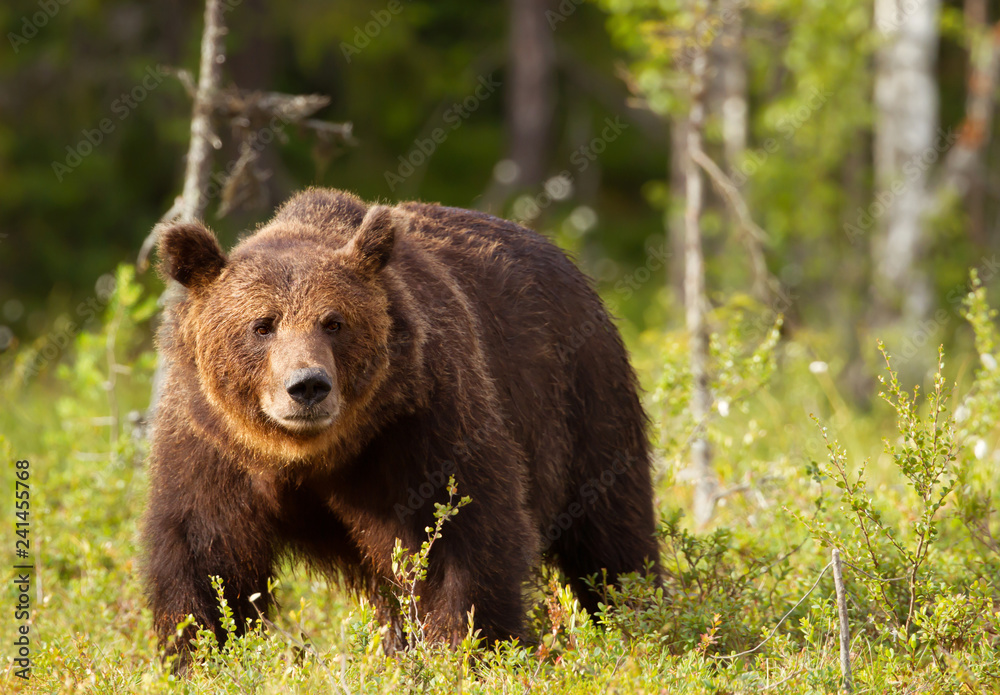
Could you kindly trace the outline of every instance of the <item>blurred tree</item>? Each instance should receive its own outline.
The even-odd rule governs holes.
[[[509,0],[510,12],[508,44],[507,86],[505,91],[506,111],[507,155],[504,164],[509,171],[499,179],[494,175],[493,183],[494,190],[485,195],[487,203],[492,199],[503,200],[509,191],[528,188],[537,188],[546,178],[551,147],[556,98],[556,53],[553,27],[549,20],[552,4],[551,0]]]
[[[710,385],[708,345],[709,329],[706,319],[705,272],[701,227],[703,188],[701,165],[697,159],[703,154],[702,144],[705,121],[705,96],[709,54],[704,44],[709,20],[713,18],[713,3],[699,0],[688,0],[686,8],[691,26],[690,35],[682,39],[688,55],[683,67],[688,77],[687,94],[689,102],[683,130],[685,134],[684,181],[685,198],[684,227],[685,273],[684,277],[686,326],[689,334],[690,368],[693,385],[691,406],[693,419],[698,429],[691,443],[691,465],[695,482],[694,517],[696,524],[703,526],[710,521],[716,501],[717,481],[712,469],[711,452],[704,426],[710,416],[713,402]]]
[[[0,226],[0,302],[0,324],[22,340],[43,334],[56,315],[93,296],[95,280],[131,254],[176,196],[190,134],[189,103],[182,84],[167,72],[197,66],[203,4],[196,0],[147,4],[126,0],[62,4],[43,28],[32,26],[37,4],[0,6],[3,33],[32,38],[0,52]],[[407,0],[390,10],[385,0],[330,4],[319,0],[246,0],[227,4],[227,75],[242,87],[291,94],[329,94],[330,104],[313,117],[353,122],[361,146],[332,159],[339,147],[316,148],[316,137],[293,124],[283,130],[281,148],[265,147],[258,165],[272,175],[259,184],[268,206],[309,183],[347,188],[368,199],[420,198],[473,207],[490,181],[495,163],[506,157],[506,90],[511,83],[506,64],[510,8],[503,4],[472,5],[456,0]],[[551,203],[537,223],[560,235],[565,217],[582,204],[586,231],[566,234],[586,268],[610,286],[617,282],[615,267],[642,264],[643,242],[658,215],[644,206],[639,187],[658,170],[657,152],[648,144],[663,142],[645,113],[625,106],[625,90],[613,79],[616,54],[603,27],[604,16],[593,6],[565,2],[554,18],[541,17],[541,28],[555,46],[556,75],[550,80],[551,123],[543,153],[548,171],[568,170],[574,177],[571,197]],[[587,145],[606,118],[623,113],[630,126],[584,169],[570,162],[576,149]],[[211,204],[206,214],[226,245],[267,211],[237,210],[221,221]],[[216,152],[216,165],[226,168],[240,159],[238,125],[227,118],[219,133],[224,147]],[[473,96],[482,79],[502,85],[468,111],[454,108]],[[448,136],[427,155],[419,146],[436,127]],[[646,321],[641,304],[628,303],[620,310],[636,323]],[[409,173],[395,188],[387,183],[388,174]],[[107,117],[113,132],[101,132],[99,126]],[[57,177],[52,164],[70,167]],[[458,121],[444,119],[460,111]]]
[[[897,317],[912,329],[930,313],[933,300],[931,284],[923,264],[928,245],[926,219],[930,158],[938,144],[938,95],[934,71],[939,39],[938,26],[939,2],[935,0],[904,4],[894,0],[875,0],[874,16],[876,29],[883,43],[878,52],[875,79],[875,168],[878,234],[873,238],[874,285],[880,322]]]

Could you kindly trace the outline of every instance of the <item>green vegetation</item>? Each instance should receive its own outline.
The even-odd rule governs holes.
[[[637,577],[608,590],[601,615],[585,615],[556,572],[544,568],[530,586],[532,644],[482,645],[473,632],[453,651],[421,640],[414,583],[425,570],[429,548],[465,502],[458,489],[421,548],[397,548],[394,565],[411,648],[386,658],[373,608],[300,565],[284,566],[271,589],[279,605],[275,615],[221,646],[209,632],[198,633],[196,662],[181,680],[159,658],[141,584],[138,529],[147,493],[145,413],[156,367],[152,335],[162,283],[130,265],[147,234],[180,190],[192,108],[176,69],[197,72],[202,3],[137,3],[131,0],[35,0],[0,6],[6,41],[0,50],[0,393],[1,557],[16,578],[16,541],[30,540],[31,680],[16,677],[17,583],[0,590],[0,692],[57,693],[514,692],[833,693],[842,688],[831,550],[843,557],[855,693],[1000,693],[1000,334],[996,322],[1000,203],[997,186],[996,67],[1000,62],[1000,9],[984,0],[938,3],[849,0],[530,0],[549,30],[532,52],[508,40],[516,3],[472,3],[465,0],[227,0],[225,86],[331,97],[316,118],[354,123],[355,146],[337,148],[296,127],[268,133],[259,203],[220,217],[216,193],[205,219],[227,248],[292,192],[311,184],[348,189],[371,201],[420,199],[491,211],[537,229],[574,255],[615,314],[642,383],[651,424],[664,581],[659,587]],[[692,416],[691,342],[685,324],[685,129],[695,99],[693,57],[707,51],[701,148],[736,192],[701,168],[704,192],[699,228],[704,255],[705,311],[710,417]],[[549,111],[535,179],[496,190],[513,161],[512,102]],[[695,528],[690,444],[707,440],[720,488],[711,524]],[[879,89],[909,69],[922,70],[927,109],[885,108]],[[549,55],[544,91],[514,98],[514,55]],[[239,157],[231,122],[220,119],[215,175]],[[29,460],[30,511],[16,517],[17,460]],[[893,31],[913,19],[931,39],[914,49],[895,42]],[[925,136],[914,154],[892,138],[902,123]],[[897,279],[886,275],[904,245],[912,251]],[[907,244],[886,244],[890,228],[913,230]],[[230,634],[236,631],[218,585],[221,615]],[[890,61],[900,46],[923,55]],[[888,4],[903,14],[877,19]]]
[[[272,588],[280,607],[274,619],[221,646],[207,630],[197,637],[199,661],[181,681],[160,663],[138,576],[137,522],[142,512],[146,482],[138,424],[129,415],[148,394],[153,363],[146,336],[153,303],[135,283],[131,267],[121,266],[97,330],[81,333],[31,381],[22,378],[34,355],[25,349],[5,366],[1,444],[5,458],[31,461],[31,552],[38,559],[37,594],[32,593],[33,678],[23,685],[8,668],[2,688],[23,687],[25,692],[455,692],[746,692],[759,689],[790,693],[836,693],[839,683],[836,611],[828,566],[830,547],[841,548],[845,562],[855,686],[859,692],[998,692],[1000,685],[1000,554],[993,513],[1000,500],[996,442],[998,333],[975,274],[964,311],[976,334],[980,365],[970,383],[953,394],[943,359],[926,398],[902,390],[887,358],[881,408],[846,427],[836,395],[804,345],[755,330],[747,309],[726,324],[745,328],[713,339],[713,357],[731,403],[707,429],[725,479],[739,481],[722,500],[713,529],[694,532],[684,521],[691,488],[683,479],[679,421],[658,449],[660,532],[666,582],[660,588],[639,577],[608,591],[603,614],[588,617],[552,570],[541,572],[532,590],[534,645],[506,644],[487,650],[472,632],[454,652],[424,642],[408,610],[411,648],[393,658],[380,654],[381,629],[371,609],[300,566],[285,567]],[[649,411],[661,422],[677,421],[688,386],[683,358],[668,334],[656,349],[634,346],[640,357],[664,366],[648,396]],[[425,568],[429,548],[467,499],[454,496],[421,549],[396,551],[401,606],[414,607],[413,582]],[[12,525],[4,524],[0,546],[14,548]],[[231,634],[237,629],[221,599],[223,623]],[[12,611],[4,611],[4,635],[13,634]],[[7,468],[4,487],[13,491],[13,467]],[[12,606],[17,594],[9,584],[4,599]]]

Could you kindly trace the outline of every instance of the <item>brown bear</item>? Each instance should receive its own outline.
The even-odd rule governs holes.
[[[449,475],[471,503],[446,524],[430,554],[427,578],[418,586],[420,617],[428,638],[455,645],[465,633],[469,611],[486,641],[525,636],[522,590],[532,568],[545,558],[562,569],[586,609],[595,611],[599,597],[586,581],[593,574],[615,581],[622,572],[659,572],[646,422],[625,348],[599,297],[563,252],[538,234],[487,214],[420,203],[373,207],[344,192],[311,188],[288,201],[271,221],[225,254],[212,233],[199,223],[178,223],[160,231],[160,270],[185,288],[167,312],[157,338],[166,376],[152,430],[150,498],[143,528],[149,600],[161,642],[189,615],[224,638],[209,576],[219,575],[239,628],[269,605],[268,582],[279,558],[291,553],[369,597],[389,626],[386,648],[399,647],[403,637],[391,589],[394,541],[416,551],[434,520],[435,502],[445,502]],[[177,646],[184,659],[193,626]]]

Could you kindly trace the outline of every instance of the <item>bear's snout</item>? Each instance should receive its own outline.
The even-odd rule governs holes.
[[[309,407],[321,402],[328,396],[332,389],[332,381],[325,369],[312,367],[295,370],[285,381],[285,387],[288,394],[295,402],[305,407]]]

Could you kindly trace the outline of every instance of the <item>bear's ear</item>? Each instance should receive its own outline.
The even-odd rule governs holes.
[[[172,278],[185,287],[192,289],[206,286],[219,276],[226,263],[226,258],[214,234],[199,222],[183,222],[169,225],[160,230],[158,247],[160,262],[160,270],[163,275]]]
[[[351,241],[347,250],[358,268],[365,275],[374,276],[384,268],[390,258],[395,239],[395,230],[391,207],[376,205],[368,210],[355,236]]]

